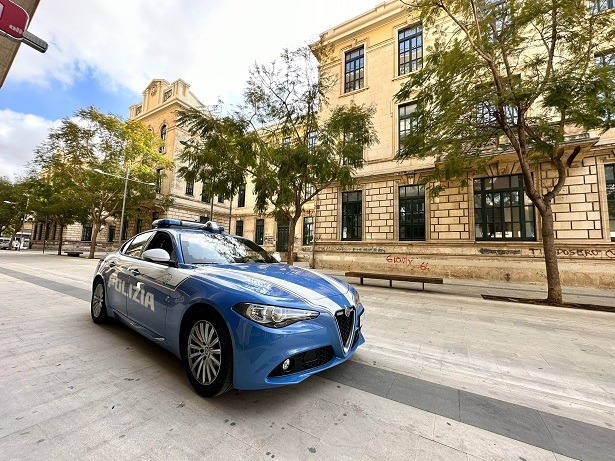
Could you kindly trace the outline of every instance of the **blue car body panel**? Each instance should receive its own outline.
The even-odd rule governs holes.
[[[231,337],[233,349],[233,386],[238,389],[262,389],[300,382],[313,374],[336,365],[348,359],[364,341],[360,324],[364,311],[354,288],[345,282],[316,272],[285,264],[267,263],[247,263],[194,265],[185,264],[181,251],[181,234],[188,232],[207,232],[180,228],[149,230],[153,237],[157,232],[164,232],[173,238],[177,268],[123,254],[121,250],[109,255],[99,263],[95,277],[104,279],[107,312],[182,358],[180,333],[183,318],[192,306],[203,305],[216,310],[224,320]],[[232,309],[239,303],[251,303],[316,311],[320,314],[314,319],[300,321],[281,328],[268,327],[252,321]],[[330,348],[334,352],[328,361],[308,369],[286,374],[271,376],[273,371],[286,359],[321,348]],[[348,307],[353,317],[352,346],[343,345],[341,329],[336,319]],[[127,248],[128,242],[121,249]]]

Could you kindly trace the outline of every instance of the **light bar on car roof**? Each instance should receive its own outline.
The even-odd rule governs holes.
[[[224,227],[218,225],[212,221],[208,221],[204,223],[174,219],[164,218],[166,219],[160,219],[153,221],[152,226],[154,228],[185,228],[202,230],[206,230],[210,232],[216,233],[220,233],[220,234],[224,232]]]

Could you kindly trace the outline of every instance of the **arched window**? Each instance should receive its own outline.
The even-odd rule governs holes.
[[[162,141],[165,141],[166,139],[167,132],[167,128],[166,124],[163,124],[160,130],[160,134]]]

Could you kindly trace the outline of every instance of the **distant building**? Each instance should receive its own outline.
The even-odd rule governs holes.
[[[376,105],[374,120],[380,143],[364,151],[365,166],[357,173],[357,186],[350,191],[331,186],[318,195],[316,207],[316,264],[322,268],[394,272],[423,275],[521,281],[545,281],[539,214],[525,195],[516,154],[505,148],[493,151],[487,174],[473,176],[467,189],[450,182],[438,198],[431,199],[420,182],[423,174],[435,167],[433,159],[398,162],[394,159],[400,140],[412,124],[413,101],[395,102],[393,98],[409,74],[420,68],[433,38],[432,31],[425,30],[418,16],[413,15],[402,1],[388,1],[359,16],[332,28],[321,35],[325,43],[334,47],[333,59],[321,65],[321,75],[336,76],[339,84],[327,94],[331,106],[350,103]],[[565,156],[568,177],[564,188],[554,202],[556,238],[563,284],[615,287],[615,133],[613,129],[605,133],[571,131],[568,137]],[[546,162],[535,167],[534,174],[545,184],[551,184],[557,174]],[[604,48],[608,52],[595,58],[615,62],[612,43]]]
[[[152,81],[143,93],[143,100],[139,103],[131,106],[129,110],[129,119],[140,121],[161,138],[163,144],[160,150],[168,159],[174,161],[174,170],[158,170],[157,194],[160,199],[164,198],[171,199],[173,203],[165,210],[154,215],[152,219],[165,217],[195,221],[203,221],[212,220],[228,228],[229,224],[230,200],[225,197],[210,197],[203,193],[203,184],[187,182],[176,173],[181,164],[178,157],[184,147],[179,143],[190,138],[187,132],[176,124],[176,111],[191,108],[202,108],[203,104],[190,90],[190,85],[180,79],[170,84],[165,80],[156,79]]]
[[[183,109],[204,107],[202,103],[190,90],[190,85],[180,79],[172,83],[157,78],[151,82],[143,92],[143,100],[129,108],[129,119],[140,121],[161,138],[160,152],[174,162],[174,168],[170,170],[159,170],[156,185],[156,200],[158,204],[169,204],[164,206],[159,206],[157,211],[151,211],[151,206],[127,210],[124,221],[124,227],[121,237],[122,241],[150,228],[153,220],[164,218],[173,218],[201,222],[211,221],[213,212],[213,220],[228,229],[230,222],[230,199],[223,197],[209,197],[203,194],[203,184],[186,182],[176,173],[181,164],[177,158],[183,147],[179,142],[188,139],[188,133],[176,125],[176,111]],[[97,251],[105,252],[117,248],[120,238],[120,209],[113,218],[107,220],[97,237]],[[66,227],[63,236],[63,246],[88,250],[92,237],[92,225],[73,224]],[[38,222],[33,225],[32,246],[40,250],[45,242],[47,248],[57,247],[60,233],[57,225]]]

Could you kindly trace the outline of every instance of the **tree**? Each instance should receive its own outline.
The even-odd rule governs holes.
[[[21,229],[23,216],[24,211],[26,207],[26,188],[23,179],[13,183],[8,179],[4,177],[0,177],[0,236],[4,231],[9,231],[11,235],[11,239],[15,239],[15,234]]]
[[[45,232],[48,225],[58,224],[59,230],[57,254],[62,254],[64,228],[68,225],[77,222],[84,222],[88,221],[88,211],[83,205],[77,192],[71,187],[70,178],[50,174],[45,175],[40,178],[34,177],[30,178],[26,181],[26,185],[30,198],[29,208],[34,215],[36,221],[45,223]]]
[[[408,3],[412,12],[418,12],[426,30],[433,32],[434,44],[427,52],[422,70],[410,75],[396,96],[397,101],[417,101],[418,107],[416,129],[405,140],[396,158],[437,158],[436,168],[426,181],[436,185],[431,192],[438,194],[444,181],[457,180],[465,187],[469,173],[483,170],[498,149],[492,148],[503,141],[515,155],[522,171],[525,190],[541,217],[543,245],[548,285],[548,301],[558,303],[563,301],[555,246],[552,203],[567,181],[564,153],[582,148],[566,137],[570,128],[606,130],[613,125],[615,83],[613,66],[595,65],[595,55],[599,54],[606,38],[615,36],[613,17],[609,12],[596,14],[586,0],[516,0],[504,1],[482,0],[416,0]],[[542,162],[549,163],[558,174],[551,184],[532,175],[532,166]]]
[[[89,257],[93,259],[96,248],[97,237],[103,223],[120,209],[124,193],[125,177],[129,176],[141,182],[131,182],[126,199],[127,208],[154,198],[154,189],[150,184],[156,179],[155,168],[168,168],[171,163],[158,152],[158,138],[139,121],[124,121],[113,115],[105,115],[93,107],[79,110],[74,117],[64,119],[60,127],[52,130],[46,142],[38,148],[34,163],[40,170],[40,176],[47,178],[51,184],[59,184],[63,195],[67,199],[73,198],[81,207],[81,211],[76,210],[77,215],[88,217],[86,223],[92,224],[92,234]]]
[[[194,109],[179,112],[178,124],[186,129],[192,137],[183,143],[184,149],[180,158],[185,164],[178,172],[187,179],[203,181],[210,196],[214,193],[232,197],[249,177],[253,182],[256,199],[255,212],[260,214],[271,213],[278,222],[289,222],[289,241],[287,263],[293,265],[295,227],[306,203],[314,198],[319,192],[335,183],[344,188],[353,182],[352,174],[363,165],[363,149],[378,142],[372,122],[373,108],[350,105],[331,108],[327,116],[319,112],[320,106],[326,103],[325,94],[332,83],[331,79],[318,78],[314,54],[306,47],[293,51],[285,50],[281,55],[281,60],[268,66],[255,65],[251,70],[242,106],[230,114],[219,116],[210,111]],[[320,53],[325,48],[315,48],[313,53]]]

